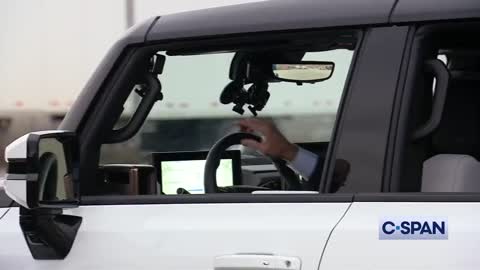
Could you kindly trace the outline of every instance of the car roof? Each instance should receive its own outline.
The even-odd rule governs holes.
[[[242,33],[247,33],[325,27],[330,27],[350,25],[386,23],[391,9],[395,0],[276,0],[272,0],[207,9],[168,15],[160,17],[149,33],[148,40],[169,39]],[[371,3],[372,8],[365,8],[365,2]],[[351,10],[359,11],[352,15]]]
[[[449,20],[456,19],[471,19],[480,18],[480,0],[399,0],[395,7],[389,22],[396,23],[406,22],[425,21]]]
[[[480,18],[480,0],[344,0],[271,0],[179,13],[170,15],[160,16],[152,26],[146,36],[147,41],[203,37],[234,34],[289,30],[368,25],[375,25],[437,20]]]

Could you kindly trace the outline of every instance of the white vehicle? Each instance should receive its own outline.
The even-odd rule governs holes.
[[[332,2],[277,0],[154,17],[133,28],[112,47],[57,130],[31,133],[19,138],[6,149],[7,175],[2,185],[12,204],[0,206],[0,269],[304,269],[478,269],[480,260],[473,252],[480,243],[480,230],[476,224],[480,217],[480,162],[480,94],[480,43],[476,37],[480,24],[480,3],[469,0],[450,1],[446,0],[390,0],[381,2],[342,0]],[[236,132],[231,128],[238,118],[257,114],[275,120],[290,139],[319,156],[317,167],[309,179],[302,178],[282,160],[271,160],[243,148],[232,148],[246,138],[261,140],[256,134]],[[103,155],[106,146],[138,141],[142,142],[138,152],[123,149],[131,159],[113,161]]]

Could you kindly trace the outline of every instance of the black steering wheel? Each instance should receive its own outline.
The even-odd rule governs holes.
[[[220,162],[223,152],[233,145],[241,144],[241,141],[245,139],[251,139],[259,142],[263,141],[259,136],[249,133],[238,132],[240,133],[236,133],[230,134],[222,138],[215,143],[210,150],[207,157],[204,170],[204,181],[205,193],[219,193],[219,188],[217,185],[216,172]],[[296,175],[286,164],[286,162],[280,159],[272,159],[273,164],[275,165],[281,176],[288,186],[288,190],[298,190],[301,186],[299,179]],[[240,189],[244,192],[249,192],[257,190],[269,190],[261,187],[243,186],[239,186],[238,189]]]

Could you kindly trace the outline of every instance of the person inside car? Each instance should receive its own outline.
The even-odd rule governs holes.
[[[310,185],[314,191],[318,189],[323,170],[324,158],[301,147],[288,141],[282,133],[278,129],[273,122],[266,120],[255,118],[242,119],[238,122],[241,132],[259,133],[262,137],[262,141],[258,142],[254,140],[246,139],[242,140],[242,145],[249,147],[262,153],[263,154],[272,158],[279,158],[284,160],[288,163],[289,167],[302,176]],[[341,159],[336,159],[332,185],[330,192],[336,192],[345,182],[351,167],[348,162]]]

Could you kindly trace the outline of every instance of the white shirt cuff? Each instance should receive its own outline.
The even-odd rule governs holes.
[[[296,155],[294,159],[290,162],[289,163],[289,167],[290,167],[298,173],[304,178],[308,180],[314,171],[315,168],[317,164],[318,159],[317,155],[307,150],[300,147],[299,147]]]

